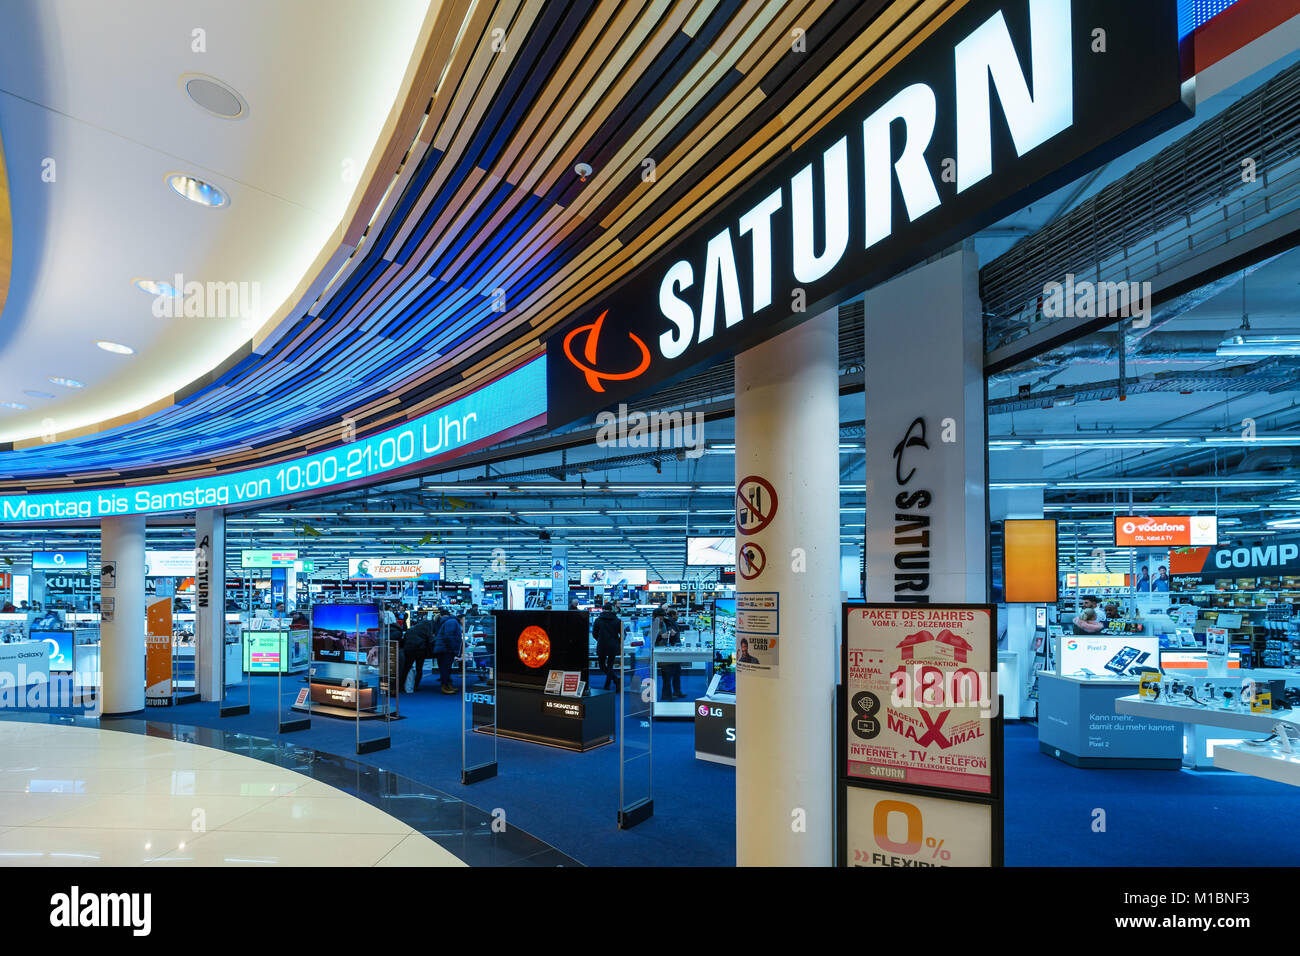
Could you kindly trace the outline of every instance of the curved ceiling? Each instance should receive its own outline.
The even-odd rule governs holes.
[[[30,410],[0,408],[0,441],[57,438],[163,405],[247,345],[293,295],[304,275],[320,268],[316,258],[336,237],[403,84],[429,10],[428,0],[384,0],[382,14],[349,0],[290,0],[207,3],[136,0],[126,6],[90,0],[0,0],[0,120],[10,167],[17,246],[12,289],[0,323],[0,401],[25,404]],[[186,282],[239,283],[245,307],[187,318],[157,317],[152,296],[131,284],[136,277],[177,283],[177,274]],[[243,97],[242,112],[233,120],[202,109],[187,93],[188,78],[213,76]],[[213,184],[230,197],[222,209],[187,201],[168,187],[166,177],[179,171]],[[98,340],[124,344],[135,354],[113,354],[96,346]],[[51,384],[50,377],[80,381],[84,389]]]

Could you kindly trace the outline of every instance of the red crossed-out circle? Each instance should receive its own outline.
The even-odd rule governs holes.
[[[759,476],[752,475],[742,479],[737,485],[736,496],[736,526],[739,533],[745,535],[755,534],[767,528],[776,514],[778,502],[777,492],[771,482]],[[742,514],[746,518],[742,524]]]
[[[592,324],[574,328],[564,337],[563,348],[566,356],[570,362],[584,374],[587,384],[595,392],[604,393],[603,381],[624,381],[634,379],[646,371],[650,363],[650,352],[645,343],[635,334],[627,333],[639,349],[641,354],[640,364],[630,372],[605,372],[594,367],[596,360],[598,341],[608,310],[604,310]],[[576,336],[583,332],[587,333],[583,349],[583,356],[581,360],[575,356],[572,350],[572,343]]]
[[[761,546],[753,542],[746,542],[741,547],[737,559],[737,571],[744,580],[752,580],[761,575],[766,565],[766,554]]]

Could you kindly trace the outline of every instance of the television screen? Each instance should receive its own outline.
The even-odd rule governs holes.
[[[725,655],[734,654],[735,646],[736,599],[719,599],[714,602],[715,606],[714,628],[715,652]]]
[[[359,659],[364,663],[377,664],[380,637],[379,608],[372,604],[314,604],[311,609],[312,637],[312,660],[324,662],[354,662]]]
[[[687,566],[734,566],[736,562],[735,547],[735,538],[730,537],[687,537]]]
[[[374,580],[381,581],[409,581],[420,580],[433,581],[440,580],[442,576],[442,559],[434,557],[376,557],[372,558],[348,558],[349,571],[348,578],[352,581]]]
[[[88,569],[88,551],[34,551],[32,555],[32,571],[84,571]]]
[[[33,633],[33,640],[38,640],[48,645],[49,655],[49,672],[73,672],[73,655],[74,633],[69,630],[48,630],[39,632],[39,636]]]
[[[582,569],[580,572],[580,583],[584,586],[594,586],[603,585],[607,583],[609,572],[597,569]]]
[[[590,615],[583,611],[513,610],[494,612],[496,636],[498,682],[505,684],[543,688],[550,670],[581,671],[583,681],[588,680]]]

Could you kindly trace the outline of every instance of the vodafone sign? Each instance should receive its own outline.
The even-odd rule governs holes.
[[[1211,545],[1217,545],[1217,518],[1213,516],[1171,516],[1149,517],[1126,516],[1115,518],[1115,546],[1141,547],[1190,546]]]

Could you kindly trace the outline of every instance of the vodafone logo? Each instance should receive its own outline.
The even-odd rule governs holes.
[[[1123,532],[1127,534],[1132,534],[1136,531],[1137,527],[1134,522],[1129,521],[1124,523],[1122,527]]]
[[[605,381],[627,381],[637,378],[647,370],[650,364],[650,352],[644,341],[630,332],[629,337],[641,353],[640,363],[633,370],[624,372],[608,372],[596,368],[598,342],[608,310],[604,310],[592,324],[574,328],[564,337],[563,348],[566,358],[583,373],[590,390],[603,394]],[[574,338],[586,333],[581,359],[575,356],[573,349]]]

